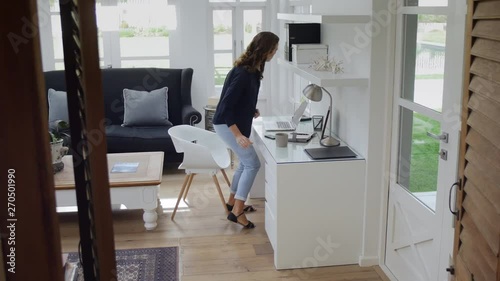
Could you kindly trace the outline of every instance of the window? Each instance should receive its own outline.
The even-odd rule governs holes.
[[[169,31],[176,28],[176,19],[175,6],[169,5],[167,0],[96,0],[96,14],[98,30],[98,44],[101,67],[112,67],[116,68],[125,67],[169,67],[170,63],[169,58],[170,54],[169,43]],[[57,69],[64,69],[62,34],[59,7],[59,0],[38,0],[50,5],[50,35],[52,42],[47,42],[48,38],[42,38],[42,45],[52,49],[52,62],[44,63],[46,70]]]
[[[249,0],[234,0],[230,1],[218,0],[210,0],[212,11],[212,28],[211,32],[213,35],[213,63],[214,75],[213,84],[216,94],[220,94],[224,81],[234,62],[244,51],[255,35],[264,29],[265,21],[265,9],[267,4],[266,0],[251,1]]]

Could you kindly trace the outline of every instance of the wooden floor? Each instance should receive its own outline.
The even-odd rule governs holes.
[[[183,181],[185,174],[174,167],[165,167],[160,195],[165,214],[158,217],[158,227],[153,231],[144,230],[141,210],[117,210],[113,212],[114,221],[115,243],[117,249],[178,246],[180,254],[180,279],[184,281],[201,280],[205,281],[286,280],[330,280],[375,281],[388,280],[379,267],[361,267],[354,265],[292,270],[275,270],[273,263],[273,251],[265,232],[264,223],[264,200],[253,200],[252,203],[258,210],[247,217],[257,225],[255,229],[247,230],[236,224],[228,221],[210,175],[197,175],[194,179],[187,199],[188,205],[182,202],[173,222],[170,217]],[[77,251],[78,239],[77,213],[60,213],[60,217],[62,248],[64,253]],[[220,174],[219,181],[226,197],[229,191]],[[230,178],[233,172],[227,171]]]

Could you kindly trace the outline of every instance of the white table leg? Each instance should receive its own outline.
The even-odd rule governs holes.
[[[158,206],[156,210],[156,212],[158,215],[162,215],[163,213],[163,206],[161,205],[161,201],[158,197]]]
[[[145,223],[144,225],[147,231],[148,230],[154,230],[157,226],[157,220],[158,216],[156,212],[156,208],[152,209],[148,209],[150,210],[144,209],[143,219]]]

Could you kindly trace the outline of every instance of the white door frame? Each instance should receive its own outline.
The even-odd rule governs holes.
[[[393,132],[391,160],[390,175],[397,175],[397,167],[399,138],[400,104],[410,109],[430,116],[440,122],[442,131],[453,131],[448,144],[441,143],[440,148],[448,149],[448,163],[456,163],[457,165],[439,165],[440,173],[447,174],[446,178],[457,178],[457,174],[460,120],[460,115],[462,87],[462,83],[457,83],[449,78],[458,77],[462,80],[463,63],[463,54],[464,48],[463,44],[456,44],[457,40],[464,42],[466,0],[449,1],[449,7],[430,8],[422,7],[404,7],[397,16],[396,51],[396,58],[394,86]],[[402,77],[396,74],[403,72],[402,64],[403,56],[402,38],[403,28],[402,20],[404,14],[443,14],[448,16],[447,23],[447,39],[446,62],[444,74],[443,103],[442,113],[437,113],[427,108],[400,98],[401,94]],[[448,280],[448,274],[444,269],[449,265],[450,259],[449,255],[443,253],[452,253],[453,237],[453,230],[451,226],[454,218],[448,210],[448,189],[438,182],[437,198],[441,200],[436,202],[436,215],[440,216],[437,222],[440,227],[435,231],[440,234],[434,237],[439,247],[440,255],[435,269],[438,275],[437,280]],[[386,251],[382,254],[384,263],[382,266],[392,279],[396,280],[385,265]],[[386,250],[388,245],[384,240],[382,244]],[[395,178],[390,179],[390,185],[394,184]],[[385,211],[389,215],[389,204]],[[462,58],[457,61],[448,58]],[[454,96],[448,93],[461,93]],[[389,221],[389,216],[386,223],[388,227]],[[387,227],[386,235],[390,232]],[[450,181],[448,186],[453,183]]]

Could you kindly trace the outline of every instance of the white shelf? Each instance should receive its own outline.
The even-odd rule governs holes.
[[[309,14],[298,14],[282,13],[278,13],[277,18],[281,20],[295,21],[304,22],[316,23],[331,24],[343,24],[364,23],[368,23],[371,19],[371,15],[331,15]]]
[[[310,82],[320,86],[327,87],[334,87],[341,86],[339,87],[360,86],[368,86],[370,80],[367,78],[344,73],[340,74],[335,74],[332,72],[316,71],[306,65],[296,65],[292,63],[281,58],[278,58],[278,64],[290,70],[299,75]]]

